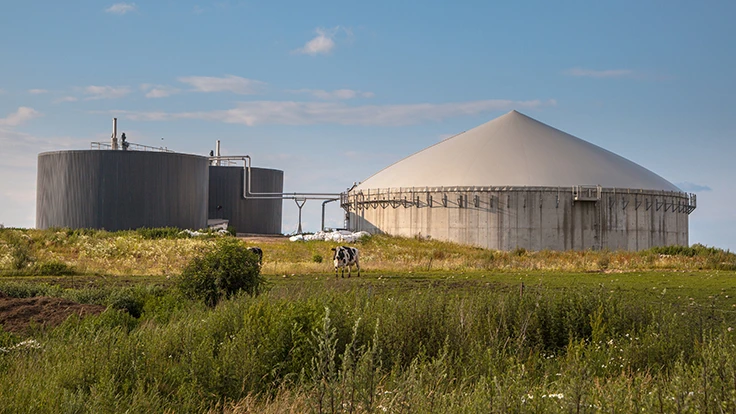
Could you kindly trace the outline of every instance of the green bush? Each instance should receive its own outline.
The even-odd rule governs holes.
[[[322,263],[323,261],[323,256],[319,254],[314,254],[312,258],[312,261],[316,263]]]
[[[131,290],[127,289],[126,290],[114,291],[109,298],[109,305],[114,309],[125,310],[132,316],[136,318],[140,317],[143,311],[144,305],[144,299],[137,297]]]
[[[212,249],[200,256],[193,258],[184,269],[177,285],[184,295],[192,299],[203,300],[208,306],[214,306],[223,297],[230,297],[241,290],[253,296],[258,294],[265,280],[261,277],[257,255],[247,250],[243,243],[235,239],[220,239]]]
[[[174,227],[162,227],[160,228],[140,228],[136,229],[136,233],[137,233],[144,239],[150,240],[167,239],[171,239],[184,238],[189,236],[185,233],[181,233],[181,229]]]
[[[35,266],[34,273],[38,275],[45,276],[56,276],[73,275],[77,274],[76,270],[71,266],[70,266],[65,263],[57,261],[52,261],[44,263],[38,264]]]

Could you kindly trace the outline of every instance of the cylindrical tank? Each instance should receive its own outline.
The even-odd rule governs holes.
[[[644,167],[604,149],[513,111],[496,119],[435,144],[378,172],[342,195],[341,205],[347,212],[349,229],[406,236],[420,236],[501,250],[520,248],[532,250],[604,249],[639,250],[666,245],[688,245],[688,216],[696,207],[695,195],[682,192],[678,187]]]
[[[450,241],[498,250],[512,250],[519,247],[531,250],[570,250],[601,249],[638,251],[656,246],[675,245],[688,245],[688,215],[695,206],[694,197],[679,192],[607,188],[597,189],[584,193],[573,187],[560,188],[538,187],[483,187],[473,188],[454,187],[450,188],[412,188],[354,191],[343,196],[342,204],[349,214],[349,229],[411,237],[418,236]]]
[[[209,219],[227,219],[237,233],[264,234],[281,234],[282,214],[282,200],[276,196],[272,199],[244,198],[244,184],[247,179],[247,168],[232,166],[209,166]],[[283,171],[274,169],[258,168],[250,167],[252,175],[250,191],[254,193],[283,193]]]
[[[41,229],[56,227],[105,229],[111,231],[150,227],[171,227],[200,229],[207,225],[208,158],[200,156],[169,152],[119,151],[107,150],[79,150],[40,153],[38,159],[36,227]]]

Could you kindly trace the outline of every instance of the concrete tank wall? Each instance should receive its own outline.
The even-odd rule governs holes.
[[[208,159],[200,156],[166,152],[120,151],[104,150],[42,152],[38,157],[36,227],[42,229],[51,227],[92,228],[113,231],[146,227],[172,227],[198,229],[206,227],[207,211]]]
[[[674,245],[688,245],[688,215],[694,207],[686,194],[664,191],[650,191],[611,189],[602,189],[598,199],[576,202],[571,188],[528,187],[514,188],[497,187],[476,189],[446,188],[441,190],[421,189],[363,192],[353,192],[343,196],[342,204],[348,213],[349,228],[354,231],[364,230],[374,233],[383,233],[411,237],[418,235],[498,250],[511,250],[520,247],[530,250],[568,250],[601,249],[638,251],[655,246]]]
[[[209,202],[208,213],[210,219],[228,219],[230,225],[239,233],[270,234],[281,234],[283,200],[279,199],[266,199],[244,198],[244,179],[247,179],[247,171],[243,167],[227,166],[209,166]],[[272,193],[283,193],[283,171],[273,169],[257,168],[252,167],[251,192]]]

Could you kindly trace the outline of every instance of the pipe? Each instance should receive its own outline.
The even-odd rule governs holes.
[[[333,198],[335,199],[331,199],[323,201],[322,206],[322,211],[321,230],[324,231],[325,231],[325,206],[326,204],[332,202],[340,200],[337,198]]]
[[[215,154],[217,158],[218,156],[218,160],[216,163],[217,166],[220,166],[221,164],[219,160],[220,156],[221,156],[220,145],[220,140],[217,140],[216,143],[216,150]]]
[[[111,146],[112,150],[116,150],[118,149],[117,136],[117,118],[113,118],[113,130],[111,138]]]
[[[339,196],[339,193],[300,193],[296,192],[290,193],[272,193],[268,192],[264,193],[251,192],[251,175],[251,157],[248,155],[242,155],[240,156],[221,156],[210,157],[210,160],[215,160],[219,166],[220,160],[225,160],[244,161],[244,172],[247,176],[247,180],[244,178],[243,198],[264,199],[303,199],[321,200],[332,199]]]

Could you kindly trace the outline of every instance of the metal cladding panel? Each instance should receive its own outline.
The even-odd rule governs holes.
[[[36,227],[42,229],[51,227],[92,228],[114,231],[147,227],[172,227],[198,229],[206,227],[208,170],[208,158],[199,156],[179,153],[99,150],[45,152],[38,156]]]
[[[210,166],[209,181],[209,205],[208,210],[210,219],[228,219],[230,225],[239,233],[266,234],[281,234],[283,200],[279,199],[269,199],[243,198],[244,190],[244,181],[247,177],[247,172],[243,167],[225,166]],[[283,193],[283,171],[273,169],[257,168],[250,167],[253,176],[251,180],[251,192],[259,193]]]

